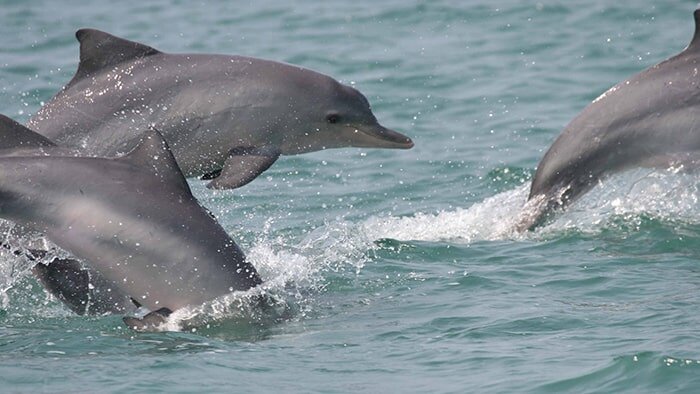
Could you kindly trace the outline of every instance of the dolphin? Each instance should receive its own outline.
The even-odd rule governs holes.
[[[30,119],[27,126],[61,145],[82,148],[88,155],[106,157],[127,152],[135,146],[142,131],[150,127],[158,128],[168,142],[181,170],[186,177],[199,176],[210,181],[207,187],[219,189],[235,188],[245,185],[271,166],[280,155],[292,155],[331,148],[352,147],[409,149],[414,145],[410,138],[380,125],[371,110],[369,102],[358,90],[342,84],[330,77],[298,66],[249,57],[205,54],[170,54],[93,29],[80,29],[76,34],[80,47],[80,63],[73,79]]]
[[[120,290],[118,285],[107,280],[98,272],[73,259],[53,257],[48,264],[38,263],[32,268],[32,272],[47,290],[77,314],[93,314],[97,315],[134,312],[136,307],[128,295]],[[7,116],[0,114],[0,157],[80,156],[81,152],[77,149],[56,146],[52,141],[20,124]],[[27,244],[15,245],[11,237],[27,235],[32,230],[3,221],[0,228],[6,237],[1,246],[13,251],[15,255],[25,257],[33,261],[43,260],[51,255],[40,241],[40,245]]]
[[[680,53],[617,84],[594,100],[566,126],[541,160],[531,184],[529,196],[518,225],[520,230],[531,229],[543,223],[550,214],[563,208],[590,189],[604,176],[630,168],[641,166],[659,168],[679,167],[696,168],[700,162],[700,8],[694,12],[695,32],[690,44]]]
[[[257,271],[245,258],[243,253],[208,211],[197,202],[166,143],[157,131],[150,131],[142,138],[142,142],[128,155],[115,159],[65,156],[0,156],[0,217],[43,234],[52,242],[95,270],[121,294],[127,294],[137,305],[152,311],[142,319],[128,318],[124,321],[131,327],[142,328],[162,322],[171,312],[189,305],[195,306],[233,291],[245,291],[262,283]]]

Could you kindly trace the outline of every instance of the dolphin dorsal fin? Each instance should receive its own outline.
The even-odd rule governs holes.
[[[0,114],[0,149],[4,149],[22,147],[38,147],[45,147],[56,146],[52,141],[15,121],[7,116]]]
[[[105,32],[94,29],[81,29],[76,32],[76,37],[80,43],[80,62],[76,74],[71,81],[69,85],[82,78],[88,77],[93,74],[108,67],[112,67],[124,61],[133,60],[160,53],[159,51],[149,46],[117,37]]]
[[[700,51],[700,8],[694,11],[694,18],[695,28],[693,38],[688,46],[684,51]]]
[[[127,161],[136,166],[141,168],[162,179],[165,183],[176,187],[191,196],[191,191],[188,184],[177,163],[167,143],[160,133],[156,129],[151,129],[142,135],[141,139],[137,146],[129,153],[117,159]]]

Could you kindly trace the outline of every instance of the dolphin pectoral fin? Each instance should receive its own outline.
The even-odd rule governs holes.
[[[87,308],[88,298],[88,285],[89,281],[87,272],[83,270],[79,263],[73,260],[57,260],[48,265],[41,263],[36,264],[32,269],[33,273],[44,286],[46,290],[60,300],[74,312],[80,315],[85,314]]]
[[[127,296],[121,292],[118,288],[102,277],[96,272],[83,267],[80,262],[70,259],[60,259],[56,258],[48,264],[38,263],[32,268],[32,272],[44,286],[46,290],[64,303],[70,309],[78,315],[91,314],[100,315],[114,313],[122,313],[134,309],[131,305]]]
[[[164,307],[146,314],[143,318],[129,317],[124,317],[123,320],[126,325],[130,328],[136,331],[147,331],[155,328],[164,323],[169,315],[173,312],[169,309]]]
[[[212,180],[216,178],[221,174],[222,170],[223,169],[219,169],[205,174],[200,177],[201,180]]]
[[[237,147],[230,151],[228,157],[225,161],[223,167],[218,175],[214,172],[206,175],[202,179],[212,179],[206,177],[213,176],[213,180],[207,184],[207,188],[218,189],[231,189],[240,187],[250,182],[267,169],[277,160],[280,155],[279,149],[272,147]]]

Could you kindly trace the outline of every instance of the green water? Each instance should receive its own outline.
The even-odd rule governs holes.
[[[79,317],[48,296],[27,272],[29,264],[6,254],[0,257],[0,303],[0,392],[596,392],[692,392],[700,389],[700,309],[698,305],[700,228],[697,175],[636,170],[608,179],[551,224],[531,234],[517,235],[509,227],[526,197],[528,182],[544,151],[571,117],[611,85],[682,50],[692,37],[694,2],[631,1],[613,5],[608,1],[526,2],[454,1],[334,1],[313,3],[152,1],[146,2],[0,1],[0,112],[24,122],[71,77],[77,64],[78,47],[73,34],[80,27],[96,27],[167,51],[241,54],[294,63],[326,73],[365,92],[382,124],[410,135],[417,145],[410,151],[347,149],[284,157],[256,181],[236,191],[212,192],[201,181],[190,180],[196,195],[211,210],[289,307],[282,322],[261,313],[213,313],[212,324],[193,331],[137,334],[124,328],[119,317]]]

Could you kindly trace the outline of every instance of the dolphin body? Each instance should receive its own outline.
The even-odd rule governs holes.
[[[690,44],[679,54],[649,68],[614,86],[597,98],[570,122],[548,150],[539,164],[531,185],[529,196],[518,225],[519,229],[531,229],[543,223],[551,213],[564,207],[590,189],[604,176],[636,166],[667,168],[672,166],[697,167],[700,161],[700,8],[694,12],[695,32]]]
[[[325,75],[293,65],[248,57],[204,54],[170,54],[93,29],[81,29],[75,34],[80,43],[80,63],[72,80],[30,119],[27,125],[60,145],[77,147],[92,156],[108,157],[127,152],[135,146],[142,131],[152,126],[163,133],[185,177],[198,176],[211,180],[207,187],[221,189],[239,187],[251,181],[273,164],[280,155],[291,155],[331,148],[352,147],[409,149],[414,145],[410,138],[381,126],[371,111],[369,103],[360,92]]]
[[[129,295],[120,290],[119,286],[103,277],[100,273],[71,258],[54,257],[49,264],[38,263],[33,267],[32,271],[46,289],[77,314],[93,314],[98,315],[118,313],[127,313],[135,311],[136,307]],[[55,146],[53,142],[4,115],[0,114],[0,157],[30,157],[61,156],[74,157],[81,156],[80,149]],[[12,241],[5,239],[1,246],[12,250],[16,256],[23,255],[27,258],[34,261],[42,260],[50,254],[42,245],[14,245]],[[3,221],[0,225],[0,231],[9,236],[22,236],[33,230],[20,226],[12,226]]]
[[[123,295],[127,295],[137,305],[154,311],[142,319],[127,318],[127,324],[139,328],[157,323],[173,311],[189,305],[198,305],[230,292],[248,290],[262,282],[254,267],[247,262],[241,250],[216,221],[194,198],[167,145],[158,132],[152,130],[144,136],[142,142],[128,155],[114,159],[45,155],[0,155],[0,217],[44,234],[49,240],[85,263],[100,275],[98,285],[113,288],[116,302],[123,302]],[[83,277],[77,276],[71,265],[77,262],[68,259],[68,275],[60,276],[65,263],[52,271],[59,287],[64,289],[72,283],[69,279],[77,279],[77,286],[87,287]],[[38,274],[47,272],[40,268]]]

